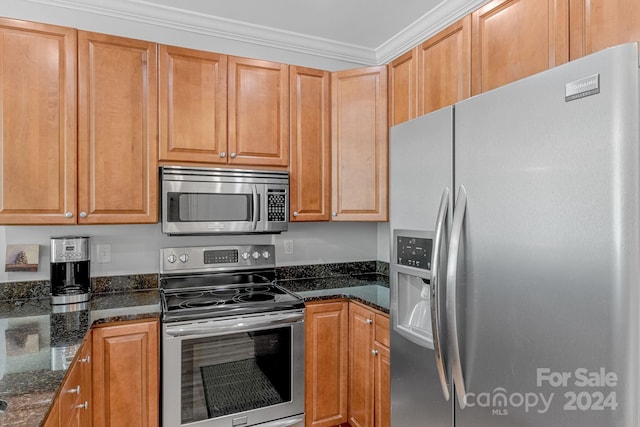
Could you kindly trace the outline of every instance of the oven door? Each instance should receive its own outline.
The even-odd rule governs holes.
[[[188,425],[213,427],[276,426],[304,426],[304,310],[287,311],[249,316],[163,324],[162,399],[163,427],[173,427]]]
[[[162,185],[162,231],[167,234],[190,234],[263,232],[265,216],[263,206],[266,202],[264,198],[265,190],[265,183],[231,182],[164,181]]]

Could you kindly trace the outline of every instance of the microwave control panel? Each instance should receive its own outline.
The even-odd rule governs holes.
[[[267,197],[267,221],[272,222],[285,222],[288,214],[287,210],[286,195],[286,191],[269,190]]]
[[[433,240],[429,238],[423,238],[403,236],[398,235],[396,238],[397,257],[396,264],[401,265],[418,268],[426,270],[431,270],[431,265]]]

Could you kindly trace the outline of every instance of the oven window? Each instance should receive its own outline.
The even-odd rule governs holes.
[[[292,380],[291,326],[281,328],[213,337],[208,337],[182,341],[181,391],[182,401],[181,418],[183,424],[256,409],[291,401],[292,395]]]
[[[251,221],[253,216],[252,198],[252,194],[222,193],[180,193],[174,192],[168,194],[168,199],[169,207],[168,211],[169,221],[174,222],[206,222],[210,221],[221,222],[239,221],[244,222]]]

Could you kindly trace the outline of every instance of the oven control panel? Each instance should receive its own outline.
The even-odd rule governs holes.
[[[232,270],[254,268],[275,268],[275,245],[239,245],[237,246],[217,246],[197,247],[161,248],[161,273],[195,273],[199,272]]]

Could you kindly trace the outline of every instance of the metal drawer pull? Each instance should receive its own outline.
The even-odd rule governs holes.
[[[86,409],[84,410],[88,409],[88,402],[86,401],[82,404],[76,405],[75,408],[80,409]]]
[[[372,324],[373,322],[373,320],[371,319],[366,319],[366,323],[368,324]]]
[[[371,353],[373,356],[377,356],[379,352],[378,351],[378,350],[373,349],[372,348]]]
[[[80,394],[81,388],[79,384],[77,387],[67,390],[67,393],[74,394]]]

